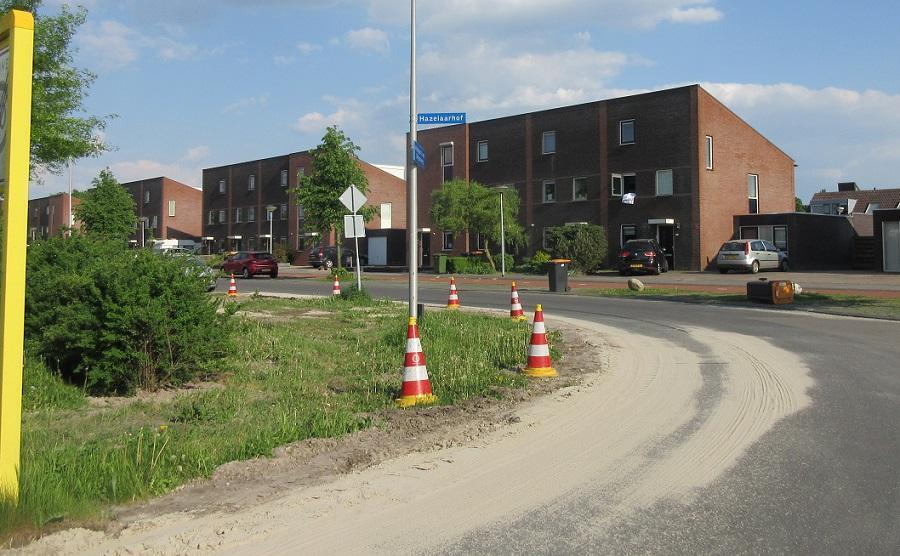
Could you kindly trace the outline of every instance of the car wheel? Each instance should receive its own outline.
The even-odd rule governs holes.
[[[248,267],[244,267],[242,271],[242,278],[247,279],[253,278]]]
[[[626,276],[628,272],[628,271],[624,269],[621,269],[618,271],[620,276]]]
[[[278,274],[278,270],[277,269],[270,271],[270,278],[274,279],[277,278]]]
[[[760,266],[758,261],[753,261],[750,268],[750,272],[753,274],[757,274],[759,271]]]
[[[324,264],[325,268],[330,270],[334,266],[334,262],[329,259],[330,260],[326,260]]]
[[[789,265],[789,263],[787,259],[783,259],[780,265],[780,270],[783,272],[787,272],[790,270]]]
[[[720,274],[726,274],[728,273],[728,269],[724,268],[719,268],[718,270]]]
[[[657,261],[654,268],[652,272],[655,275],[660,275],[662,271],[662,267],[659,261]]]

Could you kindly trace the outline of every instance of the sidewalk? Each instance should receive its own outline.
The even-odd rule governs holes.
[[[762,272],[756,275],[731,273],[723,275],[715,272],[681,271],[672,271],[658,276],[648,275],[635,276],[648,287],[673,288],[691,291],[704,291],[718,293],[745,293],[747,282],[765,278],[772,280],[788,279],[801,285],[806,292],[828,294],[839,294],[875,297],[900,298],[900,275],[896,274],[858,271],[798,272]],[[469,286],[506,287],[513,279],[520,289],[545,290],[549,288],[547,275],[528,275],[508,273],[505,278],[496,275],[463,275],[456,278]],[[570,276],[568,284],[572,290],[605,288],[626,289],[628,277],[621,276],[616,272],[607,271],[597,275],[585,276]],[[314,278],[328,276],[325,271],[311,268],[280,265],[280,276],[287,278]],[[396,273],[364,271],[365,279],[372,280],[398,282],[408,282],[407,272]],[[429,272],[420,272],[417,279],[422,282],[448,283],[450,275],[436,275]]]

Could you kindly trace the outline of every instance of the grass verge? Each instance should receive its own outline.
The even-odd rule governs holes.
[[[239,306],[235,353],[225,362],[217,381],[177,392],[157,393],[114,403],[90,403],[79,388],[64,384],[37,361],[26,368],[26,379],[19,506],[0,505],[0,534],[7,543],[20,542],[51,528],[103,518],[104,510],[112,505],[159,495],[197,477],[208,477],[221,463],[270,455],[275,447],[307,438],[336,437],[376,424],[381,411],[392,411],[401,386],[403,356],[406,340],[406,321],[403,306],[358,296],[352,299],[277,300],[253,297]],[[505,389],[524,387],[525,378],[509,370],[524,364],[530,327],[504,319],[462,312],[430,311],[419,321],[431,383],[442,404],[453,404],[476,396],[502,396]]]
[[[781,310],[804,310],[830,314],[900,320],[900,298],[881,298],[840,294],[824,294],[812,292],[804,292],[794,298],[794,304],[777,306],[748,300],[745,294],[722,294],[674,288],[647,288],[640,292],[622,288],[580,288],[577,293],[581,295],[589,295],[607,297],[630,297],[650,299],[661,299],[695,303],[774,308]]]

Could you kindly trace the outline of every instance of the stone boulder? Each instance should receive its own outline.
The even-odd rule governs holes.
[[[641,281],[635,278],[630,278],[627,283],[628,287],[630,290],[639,292],[644,290],[645,286]]]

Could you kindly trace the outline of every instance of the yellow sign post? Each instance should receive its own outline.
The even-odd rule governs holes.
[[[0,363],[0,495],[14,501],[18,501],[22,406],[22,392],[26,241],[29,172],[34,22],[32,14],[23,11],[13,10],[0,18],[0,352],[2,356]]]

